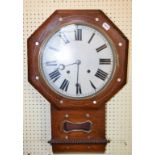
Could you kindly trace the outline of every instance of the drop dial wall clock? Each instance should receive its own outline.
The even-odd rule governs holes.
[[[121,31],[116,27],[102,11],[98,10],[57,10],[28,38],[28,78],[30,83],[50,102],[51,112],[51,139],[49,142],[52,146],[54,152],[104,152],[107,144],[110,141],[106,138],[105,129],[105,105],[108,100],[123,87],[126,82],[127,68],[127,59],[128,41]]]

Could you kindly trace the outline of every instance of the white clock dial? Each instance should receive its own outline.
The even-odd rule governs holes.
[[[78,99],[83,98],[89,97],[95,94],[104,89],[110,80],[113,74],[115,66],[115,53],[110,43],[106,37],[101,33],[97,30],[89,26],[72,24],[62,28],[58,31],[53,34],[47,41],[42,49],[40,58],[41,68],[44,78],[52,90],[61,95],[70,98]]]

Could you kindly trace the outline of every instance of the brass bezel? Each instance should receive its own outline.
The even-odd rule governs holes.
[[[63,24],[61,25],[52,30],[44,40],[40,47],[38,58],[38,63],[39,61],[38,65],[40,74],[43,78],[46,83],[51,90],[52,90],[57,94],[64,98],[76,100],[80,100],[93,98],[95,96],[103,92],[111,81],[112,80],[115,73],[116,68],[119,64],[118,61],[118,57],[115,46],[113,42],[110,38],[105,32],[94,25],[90,24],[86,22],[69,22],[65,24]],[[63,94],[54,89],[55,88],[51,86],[45,76],[44,73],[41,63],[42,55],[45,47],[50,38],[62,28],[66,26],[72,25],[73,24],[83,26],[87,26],[94,29],[99,33],[105,37],[111,48],[112,49],[113,57],[114,58],[112,74],[110,75],[109,79],[103,87],[99,90],[93,94],[88,96],[82,97],[71,97]]]

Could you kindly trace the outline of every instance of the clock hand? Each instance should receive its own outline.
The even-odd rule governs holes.
[[[75,63],[65,65],[65,67],[70,66],[76,64],[77,64],[77,62],[73,62]]]
[[[81,60],[76,60],[76,62],[75,62],[77,65],[77,82],[78,84],[79,76],[79,65],[81,64]]]
[[[78,85],[79,75],[79,63],[77,63],[77,83]]]
[[[81,94],[82,90],[81,92],[81,87],[79,83],[79,66],[81,63],[81,61],[79,60],[76,61],[77,65],[77,77],[76,90],[76,94],[80,93]]]
[[[65,69],[65,65],[61,64],[59,64],[58,69],[60,70],[64,70]]]
[[[66,69],[64,68],[70,66],[77,64],[77,62],[73,62],[75,63],[67,64],[68,65],[60,64],[58,67],[58,69],[62,70]]]

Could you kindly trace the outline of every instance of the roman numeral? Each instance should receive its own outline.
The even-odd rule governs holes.
[[[82,29],[78,29],[76,30],[75,31],[75,40],[77,41],[81,41],[82,39]]]
[[[88,42],[89,44],[91,42],[95,34],[96,33],[93,33]]]
[[[94,84],[93,84],[91,80],[90,79],[90,83],[92,87],[96,90],[96,88]]]
[[[59,50],[56,48],[49,46],[48,48],[54,51],[58,52]]]
[[[95,75],[97,77],[104,81],[107,77],[108,75],[108,74],[100,69],[98,69]]]
[[[111,64],[111,59],[99,59],[99,63],[100,65],[107,64]]]
[[[57,66],[57,61],[48,61],[44,64],[46,64],[46,66]]]
[[[78,82],[76,85],[76,93],[77,95],[82,93],[81,86]]]
[[[64,80],[61,85],[60,88],[62,90],[68,91],[66,90],[68,90],[69,82],[68,80],[64,79]]]
[[[49,75],[51,79],[52,81],[53,79],[53,82],[57,81],[60,77],[61,74],[60,73],[58,69],[56,69],[56,70],[50,73]]]
[[[64,33],[60,33],[59,36],[64,42],[66,44],[70,43],[70,42],[67,38],[67,37]]]
[[[103,45],[97,48],[96,51],[99,52],[104,49],[108,47],[106,46],[108,45],[104,44]]]

